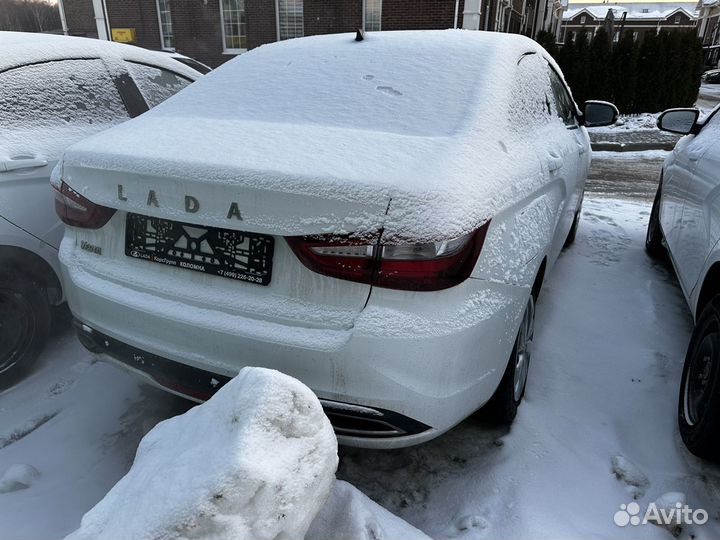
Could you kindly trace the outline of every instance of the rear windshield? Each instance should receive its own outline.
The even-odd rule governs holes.
[[[337,38],[328,43],[324,36],[260,48],[241,56],[212,72],[158,110],[158,114],[173,114],[173,109],[202,116],[300,124],[313,124],[414,135],[448,135],[460,130],[474,107],[492,105],[491,95],[479,99],[492,75],[487,68],[492,52],[479,57],[477,49],[448,43],[443,47],[425,45],[419,34],[418,39],[395,41],[390,48],[385,37],[380,41],[372,35],[361,42],[355,42],[349,36],[347,43],[338,43]]]

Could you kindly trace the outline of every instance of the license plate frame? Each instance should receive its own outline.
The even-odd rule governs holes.
[[[193,224],[132,213],[126,215],[125,242],[125,254],[129,257],[240,281],[266,286],[271,283],[274,247],[274,237],[269,235]]]

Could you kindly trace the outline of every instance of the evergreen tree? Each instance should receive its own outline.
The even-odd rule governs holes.
[[[572,60],[575,54],[575,46],[574,39],[571,33],[568,32],[564,44],[559,48],[557,56],[555,58],[565,77],[565,78],[569,85],[573,78],[571,74],[572,68]]]
[[[666,50],[663,36],[647,33],[640,47],[638,63],[637,97],[635,107],[635,112],[660,112],[665,101],[666,86],[667,82],[665,76],[666,64],[665,60]]]
[[[556,42],[554,34],[550,32],[542,30],[538,32],[535,39],[553,58],[557,58],[559,51]]]
[[[631,32],[624,32],[621,38],[613,52],[612,58],[613,70],[613,102],[618,108],[621,114],[632,114],[635,104],[638,73],[638,47]]]
[[[607,31],[602,27],[597,30],[590,43],[588,60],[588,85],[587,89],[588,95],[591,99],[599,99],[609,101],[612,99],[612,92],[613,72],[611,48],[610,38]]]
[[[587,101],[590,88],[590,48],[586,31],[583,30],[578,33],[575,40],[573,54],[570,61],[572,80],[568,82],[572,88],[575,100],[579,105]]]

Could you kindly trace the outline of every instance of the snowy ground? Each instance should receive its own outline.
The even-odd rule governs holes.
[[[684,449],[677,433],[675,412],[680,373],[692,322],[670,269],[647,258],[642,248],[650,202],[613,199],[594,194],[614,191],[595,182],[590,187],[576,244],[562,255],[545,286],[538,308],[535,348],[526,397],[510,432],[485,425],[480,417],[469,419],[439,439],[418,447],[390,452],[343,449],[338,476],[433,537],[502,538],[672,538],[669,533],[652,525],[621,528],[613,523],[613,513],[636,497],[642,507],[669,491],[685,492],[690,507],[707,509],[711,517],[706,525],[682,532],[682,538],[720,538],[720,468],[697,460]],[[0,494],[0,538],[59,538],[78,527],[80,519],[129,468],[139,440],[157,421],[187,410],[187,403],[138,382],[112,366],[95,362],[76,341],[69,328],[61,328],[44,354],[34,374],[17,386],[0,394],[0,475],[12,464],[30,464],[41,473],[27,489]],[[617,171],[628,165],[617,161]]]

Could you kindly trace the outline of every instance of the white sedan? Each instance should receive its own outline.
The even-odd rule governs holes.
[[[703,121],[699,121],[699,111],[695,109],[675,109],[667,111],[659,118],[658,126],[664,130],[685,135],[677,144],[672,154],[666,161],[648,227],[646,245],[648,251],[655,256],[669,255],[684,294],[695,320],[695,327],[687,353],[680,391],[678,410],[680,432],[687,447],[699,456],[718,461],[720,457],[720,106]]]
[[[65,148],[85,137],[140,114],[198,78],[201,74],[186,65],[191,59],[98,40],[50,35],[0,31],[0,385],[4,386],[26,372],[42,348],[50,326],[50,306],[61,303],[64,297],[59,274],[58,250],[64,229],[54,210],[53,193],[48,184],[50,174]]]
[[[246,365],[272,367],[300,379],[317,393],[343,444],[390,448],[420,443],[446,431],[485,404],[497,420],[510,423],[524,394],[534,328],[535,305],[543,280],[577,226],[591,153],[585,126],[612,124],[618,112],[610,103],[589,102],[580,114],[555,63],[537,43],[516,35],[465,31],[426,31],[308,37],[261,47],[231,61],[149,113],[69,148],[53,181],[66,229],[60,252],[68,298],[83,343],[94,352],[175,393],[202,401]]]

